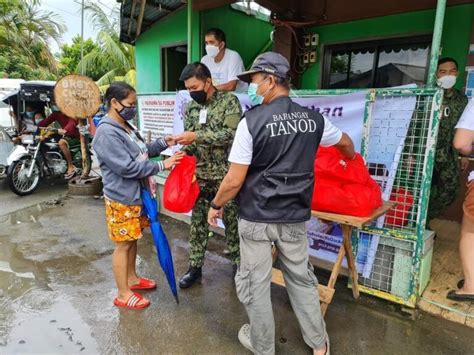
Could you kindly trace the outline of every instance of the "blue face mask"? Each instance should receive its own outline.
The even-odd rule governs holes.
[[[32,112],[26,111],[25,114],[26,118],[31,118],[29,119],[33,118],[34,113]]]
[[[262,104],[264,100],[264,96],[272,89],[267,90],[267,92],[263,95],[261,95],[257,94],[257,92],[259,85],[269,78],[264,79],[264,80],[257,84],[258,83],[250,83],[248,89],[248,95],[251,102],[254,106]]]
[[[122,109],[116,112],[126,121],[127,121],[131,120],[135,118],[137,114],[137,110],[136,106],[130,106],[130,107],[122,105]]]
[[[248,87],[248,95],[250,100],[253,105],[259,105],[263,103],[264,97],[260,95],[257,94],[258,86],[258,84],[256,83],[250,83]]]

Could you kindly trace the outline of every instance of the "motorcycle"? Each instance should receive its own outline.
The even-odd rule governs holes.
[[[7,182],[10,189],[17,195],[22,196],[32,194],[38,187],[41,179],[46,177],[53,178],[62,178],[67,171],[68,165],[59,147],[59,143],[57,138],[45,138],[46,133],[58,134],[58,129],[54,128],[40,128],[40,135],[26,134],[22,134],[16,138],[21,140],[21,144],[17,144],[7,159],[8,168],[7,173]],[[80,146],[71,146],[70,150],[74,165],[79,169],[82,167],[82,158]]]
[[[14,144],[19,142],[19,131],[25,132],[28,128],[28,123],[22,121],[21,116],[25,111],[27,104],[33,104],[38,111],[43,115],[50,114],[49,104],[53,99],[53,94],[55,83],[54,81],[28,81],[11,79],[9,90],[3,91],[0,94],[1,105],[9,108],[2,110],[0,120],[3,127],[0,127],[0,178],[7,177],[8,168],[9,162],[13,161],[9,156],[15,157],[16,155],[20,156],[25,155],[26,145],[23,145],[24,150]],[[36,128],[30,132],[36,132]],[[12,152],[15,148],[15,153]]]
[[[7,158],[11,152],[14,147],[14,145],[12,141],[12,137],[16,134],[14,127],[6,127],[0,126],[0,179],[6,177],[7,167]]]

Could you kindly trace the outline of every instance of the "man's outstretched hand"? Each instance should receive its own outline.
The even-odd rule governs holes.
[[[166,135],[164,138],[164,139],[166,143],[169,147],[173,146],[177,144],[175,137],[171,135]]]
[[[185,145],[189,145],[195,142],[196,138],[196,133],[194,132],[187,131],[175,136],[174,137],[174,138],[177,144]]]

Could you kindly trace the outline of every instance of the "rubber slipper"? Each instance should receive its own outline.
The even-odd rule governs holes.
[[[454,290],[452,290],[448,292],[447,297],[448,299],[456,301],[469,301],[474,302],[474,294],[460,294],[455,292],[457,291]]]
[[[75,175],[75,171],[74,171],[70,173],[64,174],[64,179],[69,180]]]
[[[133,293],[126,302],[122,301],[117,298],[114,299],[114,305],[120,307],[124,308],[139,309],[145,308],[149,306],[150,305],[150,301],[149,300],[145,303],[140,304],[140,301],[144,299],[145,298],[141,295],[137,293]]]
[[[464,284],[464,279],[461,279],[457,284],[457,288],[459,289],[463,288]]]
[[[78,168],[76,168],[70,173],[68,173],[64,174],[64,178],[67,180],[71,179],[72,178],[80,171]]]
[[[152,280],[147,278],[141,277],[143,278],[140,278],[138,283],[130,287],[131,290],[151,290],[156,288],[157,287],[156,283]]]

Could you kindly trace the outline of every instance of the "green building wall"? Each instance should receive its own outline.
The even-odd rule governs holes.
[[[318,61],[303,74],[301,80],[301,89],[316,89],[320,87],[321,61],[324,45],[354,41],[361,41],[391,37],[427,34],[431,34],[433,30],[435,10],[428,10],[331,25],[321,26],[312,28],[309,32],[319,33],[320,43],[318,50]],[[239,52],[243,59],[244,64],[247,68],[254,59],[269,43],[272,26],[268,23],[232,9],[228,5],[199,13],[193,12],[193,44],[192,61],[199,60],[203,52],[203,32],[212,27],[222,28],[226,33],[228,47]],[[161,65],[160,50],[161,46],[168,46],[187,42],[187,11],[183,9],[158,23],[149,30],[141,35],[136,44],[137,88],[139,93],[149,93],[161,91]],[[464,85],[464,70],[474,16],[474,4],[447,7],[442,39],[442,56],[455,57],[459,61],[460,75],[457,85],[458,89]]]
[[[187,42],[187,13],[185,9],[179,11],[160,22],[156,24],[149,30],[142,34],[135,44],[136,52],[137,86],[138,93],[146,93],[159,92],[161,89],[161,46],[167,46]]]
[[[301,83],[302,89],[311,89],[320,88],[320,76],[322,65],[323,46],[333,44],[354,41],[361,41],[380,38],[424,34],[432,34],[435,16],[435,10],[428,10],[403,14],[387,16],[338,24],[316,27],[312,28],[309,32],[319,33],[320,45],[318,51],[318,61],[307,70],[302,77]],[[474,15],[474,4],[447,7],[445,17],[442,40],[442,51],[441,56],[448,56],[457,59],[459,64],[460,74],[457,87],[461,88],[464,84],[464,73]]]
[[[239,52],[247,69],[250,66],[257,55],[261,53],[262,49],[268,44],[270,44],[269,50],[273,49],[270,42],[270,34],[273,28],[269,23],[247,15],[239,11],[231,9],[230,6],[226,6],[202,12],[201,25],[203,32],[210,28],[215,27],[222,29],[226,34],[228,47]]]

